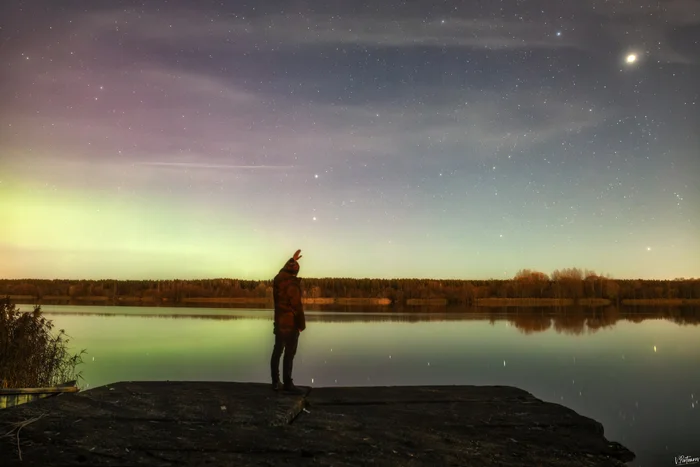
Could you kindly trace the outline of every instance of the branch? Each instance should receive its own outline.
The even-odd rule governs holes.
[[[14,435],[16,439],[19,460],[22,461],[22,454],[20,446],[20,433],[21,429],[39,420],[48,414],[44,413],[36,417],[21,422],[11,423],[12,428],[6,433],[0,437],[1,438],[10,438]]]

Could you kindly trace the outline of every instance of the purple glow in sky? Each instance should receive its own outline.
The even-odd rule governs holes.
[[[631,2],[580,1],[480,2],[298,2],[103,2],[23,2],[0,6],[0,102],[0,193],[4,213],[0,241],[1,277],[126,278],[271,277],[298,247],[304,252],[302,276],[363,277],[505,278],[526,267],[548,273],[557,268],[580,267],[622,278],[700,277],[700,5],[697,1]]]

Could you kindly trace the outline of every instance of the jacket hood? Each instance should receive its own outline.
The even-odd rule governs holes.
[[[299,270],[300,269],[299,264],[294,258],[290,258],[285,264],[284,267],[279,271],[281,272],[285,272],[295,276],[298,274]]]

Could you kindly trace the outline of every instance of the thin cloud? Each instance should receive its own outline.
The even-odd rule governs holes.
[[[197,163],[158,162],[139,162],[134,165],[164,167],[171,167],[187,169],[219,169],[242,170],[272,170],[291,169],[295,166],[281,165],[233,165],[219,164]]]
[[[246,38],[246,42],[259,41],[269,47],[281,47],[291,44],[341,44],[384,47],[455,46],[496,49],[549,48],[576,47],[581,45],[566,38],[556,37],[543,23],[536,21],[525,22],[516,20],[456,18],[426,21],[422,18],[403,18],[398,20],[359,15],[335,18],[324,15],[270,15],[245,19],[235,18],[219,18],[214,20],[183,10],[176,10],[167,15],[151,13],[140,13],[136,19],[133,13],[121,11],[106,11],[89,15],[82,27],[90,29],[92,34],[102,34],[109,33],[117,28],[120,32],[138,40],[202,42],[209,45],[214,38],[224,40],[232,47],[236,47],[232,37]]]

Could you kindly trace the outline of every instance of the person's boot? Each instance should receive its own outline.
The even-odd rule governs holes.
[[[273,367],[271,374],[272,386],[272,390],[275,391],[279,391],[281,390],[283,386],[280,380],[279,370],[275,371]]]
[[[288,394],[301,395],[306,393],[306,391],[302,389],[297,387],[294,385],[292,380],[291,379],[286,381],[285,382],[283,386],[283,391]]]

